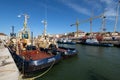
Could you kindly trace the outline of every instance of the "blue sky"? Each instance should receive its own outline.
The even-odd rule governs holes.
[[[76,27],[75,26],[71,27],[70,25],[76,22],[76,18],[77,19],[82,22],[82,21],[86,20],[92,16],[97,16],[101,14],[105,11],[105,15],[107,16],[106,23],[106,27],[107,31],[112,32],[114,27],[115,21],[116,9],[118,0],[0,0],[0,32],[2,32],[9,35],[9,34],[11,31],[11,26],[15,26],[15,31],[16,33],[22,29],[23,25],[24,17],[18,18],[17,16],[25,13],[29,15],[30,18],[28,20],[28,26],[35,36],[42,34],[44,27],[42,23],[40,22],[45,19],[46,19],[48,24],[47,27],[47,32],[50,34],[58,34],[68,32],[72,32],[76,31]],[[92,29],[93,32],[97,32],[100,31],[102,18],[98,18],[98,19],[93,20]],[[89,22],[85,22],[79,25],[79,30],[85,31],[86,32],[90,32],[90,24]],[[120,31],[120,24],[118,24],[117,27],[117,31]],[[119,19],[118,22],[120,21]]]

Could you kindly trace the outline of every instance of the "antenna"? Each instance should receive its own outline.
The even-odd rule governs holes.
[[[12,33],[14,33],[14,26],[12,26]]]
[[[16,38],[16,33],[14,33],[14,26],[12,26],[12,32],[10,33],[10,37],[14,38],[15,36]]]

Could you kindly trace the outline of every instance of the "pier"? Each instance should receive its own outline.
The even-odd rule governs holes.
[[[100,41],[100,43],[107,43],[116,44],[120,44],[120,41],[115,41],[112,40],[108,41]]]
[[[0,45],[0,80],[18,80],[19,76],[19,72],[17,67],[8,49],[6,48],[1,44]]]

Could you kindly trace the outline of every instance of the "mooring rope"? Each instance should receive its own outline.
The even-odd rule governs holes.
[[[22,78],[23,75],[22,74],[20,75],[18,80],[34,80],[38,78],[43,76],[44,75],[49,71],[50,71],[54,64],[55,64],[55,60],[54,59],[53,63],[46,71],[39,75],[31,78],[23,79]]]
[[[23,78],[23,74],[21,74],[18,76],[18,80],[35,80],[37,78],[41,77],[47,73],[47,72],[51,70],[51,69],[55,63],[55,60],[53,60],[53,63],[51,65],[46,71],[39,75],[31,78],[23,79],[22,76]],[[13,51],[8,47],[6,48],[8,48],[11,53]]]

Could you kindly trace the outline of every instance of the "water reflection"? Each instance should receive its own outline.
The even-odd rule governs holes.
[[[101,47],[87,46],[78,44],[76,45],[59,44],[59,46],[72,47],[72,48],[75,47],[79,52],[77,56],[75,57],[70,58],[63,60],[58,64],[53,67],[46,75],[36,80],[120,80],[120,75],[119,77],[120,73],[120,50],[119,48],[109,47]]]
[[[88,79],[91,80],[110,80],[106,78],[106,77],[101,74],[96,73],[94,70],[95,69],[90,69],[92,70],[88,70]]]

